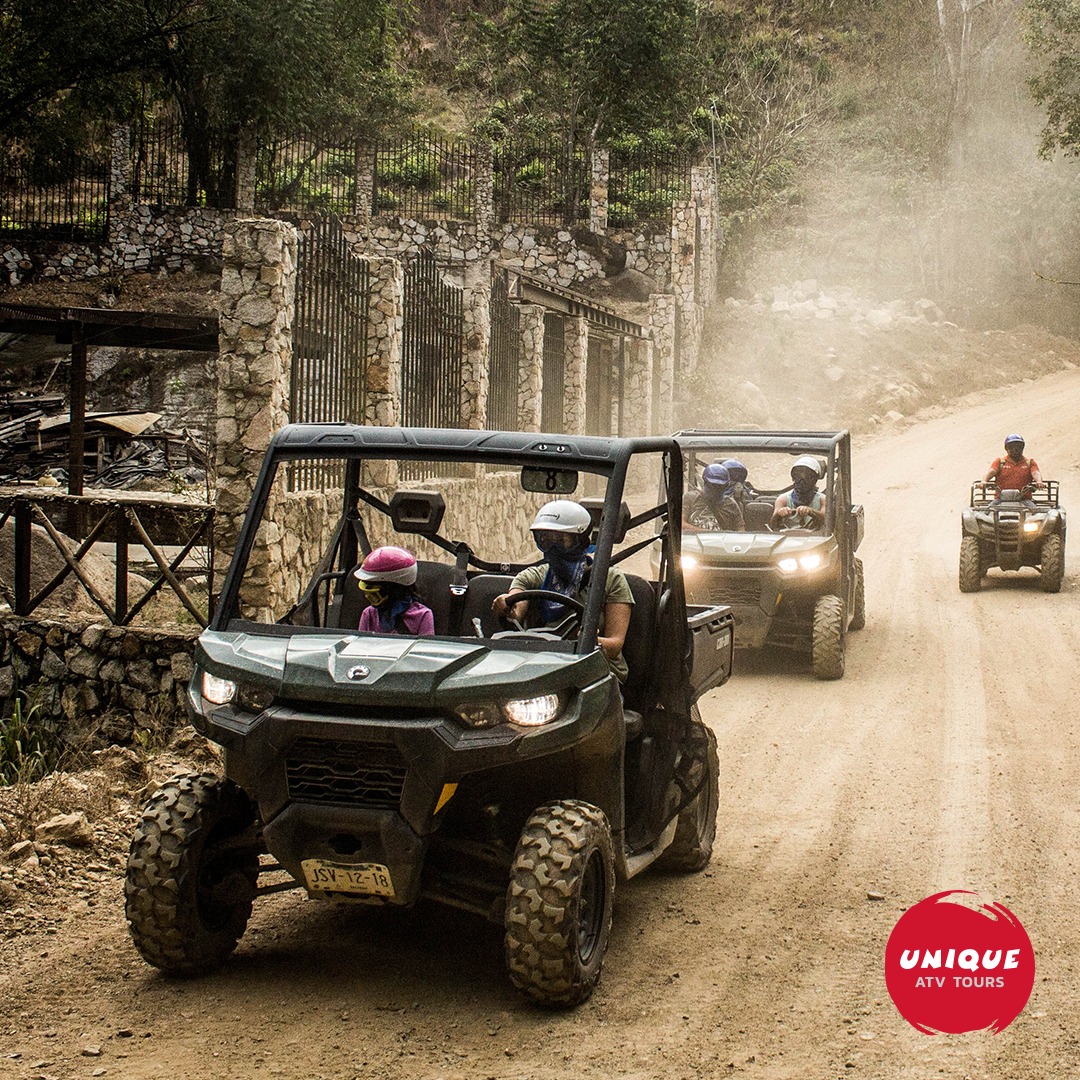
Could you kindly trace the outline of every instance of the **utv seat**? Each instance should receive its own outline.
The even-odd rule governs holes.
[[[744,505],[744,513],[745,531],[752,532],[762,532],[766,531],[774,510],[774,502],[752,501]]]

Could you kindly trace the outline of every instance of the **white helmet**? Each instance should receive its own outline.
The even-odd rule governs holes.
[[[791,471],[793,475],[795,468],[806,468],[812,470],[819,479],[824,475],[824,464],[821,460],[809,455],[803,455],[796,459],[791,466]]]
[[[530,527],[531,531],[541,530],[577,534],[585,534],[590,531],[592,523],[590,512],[578,503],[570,500],[555,500],[544,505],[538,512]]]

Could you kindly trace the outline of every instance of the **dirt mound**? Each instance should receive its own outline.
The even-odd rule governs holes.
[[[766,294],[749,301],[729,300],[713,309],[706,323],[702,355],[696,372],[691,376],[675,421],[679,427],[753,427],[802,430],[847,427],[858,433],[869,433],[931,407],[947,407],[972,392],[1012,384],[1080,364],[1080,344],[1028,325],[1008,331],[968,331],[940,318],[932,302],[876,304],[838,300],[839,289],[830,294],[819,290],[811,299],[777,299]]]

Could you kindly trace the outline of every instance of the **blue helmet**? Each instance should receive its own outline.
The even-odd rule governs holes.
[[[748,470],[738,459],[727,459],[722,463],[722,467],[726,468],[732,482],[746,482],[748,475]]]
[[[1019,444],[1022,448],[1025,444],[1025,441],[1021,435],[1013,433],[1007,436],[1004,441],[1004,444],[1006,448],[1011,444]]]
[[[707,465],[703,471],[703,481],[708,485],[716,487],[725,488],[729,485],[731,479],[728,469],[723,465],[715,463]]]

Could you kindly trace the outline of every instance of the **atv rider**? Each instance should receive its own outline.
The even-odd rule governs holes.
[[[524,569],[513,578],[509,591],[494,598],[491,609],[499,616],[511,615],[523,624],[534,607],[535,613],[528,623],[537,626],[555,625],[565,618],[570,609],[553,600],[537,600],[512,603],[513,594],[527,590],[541,589],[560,593],[583,603],[588,590],[592,563],[589,553],[592,518],[588,511],[578,503],[568,500],[555,500],[540,508],[530,528],[537,546],[544,556],[544,561]],[[612,672],[621,683],[625,682],[629,668],[622,653],[634,600],[625,575],[620,569],[609,568],[607,577],[604,609],[600,619],[598,642],[606,657]]]
[[[1008,490],[1022,491],[1026,488],[1040,489],[1043,485],[1040,469],[1035,460],[1024,456],[1025,440],[1018,434],[1009,434],[1004,441],[1005,456],[994,459],[985,477],[983,482],[994,482],[997,493],[996,498],[989,505],[993,507],[1000,506],[1001,492]],[[1034,509],[1034,503],[1030,500],[1023,500],[1024,506]]]
[[[731,482],[730,494],[743,507],[749,502],[757,498],[759,494],[749,481],[747,467],[737,459],[728,459],[722,462],[723,467],[727,469]]]
[[[822,465],[817,459],[807,454],[796,459],[791,468],[790,473],[793,483],[793,488],[777,497],[769,524],[770,529],[818,528],[825,522],[826,496],[817,490],[816,485],[822,474]]]
[[[733,479],[728,468],[718,462],[705,467],[702,476],[702,487],[687,512],[684,527],[689,531],[744,531],[745,525],[742,506],[737,498],[738,485]]]

